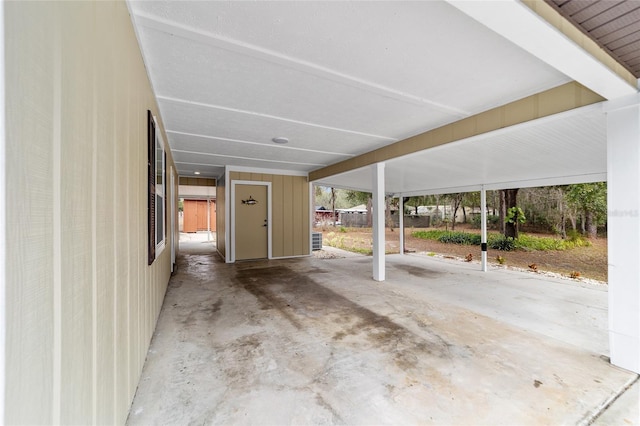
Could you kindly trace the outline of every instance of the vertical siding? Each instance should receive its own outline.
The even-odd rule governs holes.
[[[272,257],[286,257],[306,255],[310,254],[309,242],[310,236],[309,207],[309,184],[307,178],[302,176],[275,175],[269,174],[241,172],[230,172],[230,181],[241,180],[271,182],[272,190]],[[218,191],[218,198],[221,191]]]
[[[84,419],[92,419],[93,376],[92,319],[92,260],[86,256],[92,252],[92,193],[86,183],[92,182],[93,153],[92,115],[93,101],[93,54],[92,49],[93,41],[92,20],[67,19],[61,29],[61,41],[64,46],[61,50],[60,97],[60,151],[59,176],[53,178],[59,179],[60,215],[60,274],[61,299],[53,314],[60,315],[60,421],[64,424],[80,422]],[[91,16],[93,7],[92,3],[83,3],[77,7],[77,13],[83,16]],[[66,16],[68,11],[64,7],[60,16]],[[77,34],[87,34],[86,40],[81,39]]]
[[[53,24],[50,19],[51,5],[31,3],[20,4],[5,2],[6,122],[6,148],[7,244],[14,243],[6,248],[6,331],[5,424],[17,423],[46,424],[51,423],[53,410],[53,314],[53,145],[51,141],[54,129],[53,105],[54,89],[51,83],[54,65]],[[21,37],[25,28],[30,28],[31,37]],[[16,58],[20,49],[30,53]],[[31,120],[26,123],[22,114],[29,114]],[[48,141],[38,145],[32,141]],[[23,166],[21,159],[29,160]],[[22,13],[16,13],[16,9],[22,9]]]
[[[146,109],[158,113],[125,2],[12,2],[5,5],[7,84],[7,200],[10,207],[7,212],[7,308],[5,424],[120,424],[125,423],[170,275],[170,246],[166,247],[150,267],[146,261],[146,183]]]

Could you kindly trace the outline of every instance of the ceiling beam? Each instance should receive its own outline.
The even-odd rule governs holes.
[[[447,0],[449,4],[551,66],[608,100],[637,93],[637,79],[592,40],[548,4],[540,0],[477,1],[457,0]]]

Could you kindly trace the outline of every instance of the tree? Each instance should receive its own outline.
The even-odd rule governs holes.
[[[414,214],[418,216],[418,207],[426,204],[426,201],[424,196],[414,196],[410,197],[405,197],[404,205],[409,206],[414,208]]]
[[[569,185],[566,195],[567,201],[583,214],[584,219],[583,224],[587,234],[591,238],[597,238],[597,225],[606,223],[607,213],[607,187],[605,182],[600,182],[596,183],[590,183]]]
[[[372,217],[371,213],[372,209],[372,202],[371,193],[358,191],[346,190],[345,193],[346,200],[353,206],[361,204],[366,204],[367,216],[367,226],[370,227],[372,226]]]
[[[502,203],[501,216],[503,216],[504,232],[505,237],[516,239],[518,238],[518,225],[519,223],[518,212],[511,209],[517,208],[517,195],[519,189],[506,189],[502,191],[501,202],[503,197],[505,203]],[[509,211],[513,215],[509,218]]]
[[[336,196],[336,189],[332,187],[331,188],[331,205],[333,221],[333,225],[335,228],[336,224],[336,212],[335,208]]]
[[[448,195],[447,199],[448,198],[451,204],[452,211],[452,215],[451,222],[452,230],[455,230],[457,212],[461,205],[464,198],[464,193],[453,193]],[[466,223],[466,217],[465,221]],[[465,215],[466,216],[466,212]]]

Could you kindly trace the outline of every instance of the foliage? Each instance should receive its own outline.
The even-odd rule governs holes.
[[[573,239],[563,239],[544,237],[537,237],[525,234],[521,234],[519,238],[515,242],[515,247],[519,249],[544,251],[555,250],[565,250],[580,247],[587,247],[591,245],[589,241],[581,237]]]
[[[332,203],[331,196],[332,198],[332,188],[328,187],[320,186],[314,186],[314,190],[315,200],[314,205],[319,206],[323,206],[328,209],[331,209]],[[340,209],[352,207],[346,197],[348,191],[340,189],[334,189],[335,199],[335,208]]]
[[[523,250],[535,250],[539,251],[560,250],[572,249],[578,247],[583,247],[592,245],[589,241],[579,237],[572,239],[563,239],[544,237],[537,237],[524,234],[520,234],[519,238],[515,239],[495,233],[488,234],[487,244],[489,248],[502,251]],[[443,243],[447,243],[465,245],[481,245],[481,238],[479,234],[463,232],[459,232],[439,230],[429,230],[427,231],[414,231],[412,234],[413,237],[431,240],[435,240]]]
[[[520,207],[512,207],[507,210],[507,213],[505,219],[506,223],[518,224],[522,224],[526,222],[526,217],[523,211]]]
[[[495,215],[487,215],[487,225],[490,227],[495,227],[495,225],[497,225],[499,220],[499,216]],[[481,228],[481,214],[477,214],[472,217],[471,222],[472,226],[477,229]]]
[[[488,237],[487,243],[489,248],[502,251],[511,251],[515,249],[515,241],[512,237],[507,237],[501,234],[493,234]]]
[[[440,230],[429,230],[427,231],[416,231],[412,232],[412,236],[418,238],[430,240],[437,240],[442,236],[448,233],[448,231]]]
[[[566,195],[568,202],[580,210],[593,213],[598,224],[602,224],[606,221],[607,211],[607,187],[605,182],[599,182],[597,183],[590,183],[569,185]]]
[[[362,204],[367,204],[371,197],[371,193],[358,191],[345,190],[345,198],[349,203],[351,207]]]
[[[443,243],[451,243],[465,245],[481,245],[481,236],[477,234],[468,233],[462,232],[457,232],[451,231],[441,236],[438,240]]]

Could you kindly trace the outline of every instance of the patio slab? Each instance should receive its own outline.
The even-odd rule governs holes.
[[[178,272],[171,280],[129,419],[128,424],[575,424],[588,421],[636,375],[610,365],[607,358],[606,288],[500,268],[482,274],[476,265],[420,256],[387,255],[387,281],[371,281],[371,257],[330,258],[304,258],[224,264],[208,244],[182,243]]]

